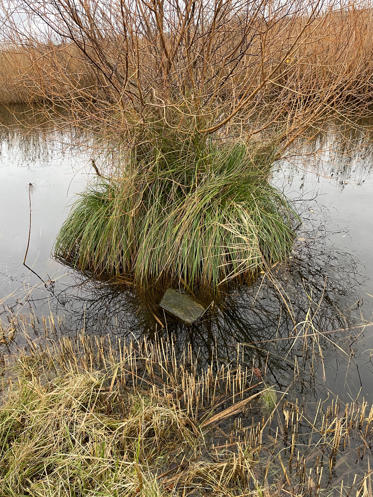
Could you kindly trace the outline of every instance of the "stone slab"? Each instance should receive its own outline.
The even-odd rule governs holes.
[[[188,324],[192,324],[198,319],[202,316],[205,311],[204,307],[198,303],[193,300],[189,295],[182,293],[177,290],[173,289],[167,289],[160,303],[160,307],[167,311],[167,312],[183,321]]]

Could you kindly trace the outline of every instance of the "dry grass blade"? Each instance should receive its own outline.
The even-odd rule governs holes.
[[[267,390],[263,390],[254,394],[247,398],[238,402],[211,417],[205,421],[201,424],[201,428],[204,428],[210,425],[210,424],[226,420],[228,418],[239,413],[243,409],[244,409],[247,404],[262,394]]]
[[[93,495],[134,497],[140,494],[146,497],[184,496],[188,493],[222,497],[244,495],[259,497],[265,495],[328,495],[342,488],[340,496],[350,495],[369,496],[371,492],[369,450],[372,434],[373,410],[364,403],[342,405],[336,401],[325,407],[320,402],[316,414],[309,420],[298,403],[278,402],[270,421],[254,399],[271,389],[245,396],[252,386],[249,372],[237,366],[234,370],[215,364],[198,373],[194,356],[189,352],[176,363],[173,345],[160,341],[123,344],[108,337],[97,338],[82,336],[75,340],[67,339],[43,349],[37,348],[5,366],[15,374],[3,382],[3,397],[0,409],[0,494],[10,496],[53,497],[67,495],[86,497]],[[347,472],[356,441],[360,441],[356,447],[359,456],[360,474],[350,479]],[[342,486],[337,475],[342,474]]]

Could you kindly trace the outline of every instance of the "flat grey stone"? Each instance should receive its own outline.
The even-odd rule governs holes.
[[[160,307],[167,311],[169,313],[185,322],[185,323],[190,324],[194,323],[197,319],[201,317],[205,310],[203,306],[193,300],[190,296],[173,289],[167,289],[160,303]]]

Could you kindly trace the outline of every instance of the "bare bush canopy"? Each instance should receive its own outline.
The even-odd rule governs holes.
[[[310,126],[337,109],[339,115],[366,114],[371,93],[372,55],[371,31],[372,15],[369,6],[345,5],[324,0],[295,0],[288,2],[263,1],[203,0],[135,0],[131,1],[117,0],[12,0],[4,5],[4,31],[9,45],[20,47],[28,70],[28,84],[31,94],[63,104],[74,114],[80,124],[94,120],[135,141],[148,139],[146,123],[176,132],[179,136],[192,134],[207,135],[220,131],[251,137],[269,128],[276,128],[286,146]]]

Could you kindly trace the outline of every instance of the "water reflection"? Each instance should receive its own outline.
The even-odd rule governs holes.
[[[27,299],[27,295],[31,293],[43,295],[44,288],[40,288],[38,279],[22,265],[26,249],[30,218],[29,191],[31,185],[32,228],[27,263],[45,280],[59,280],[62,276],[66,277],[70,272],[51,258],[51,251],[60,226],[65,218],[75,195],[85,188],[89,175],[89,155],[84,151],[73,150],[70,145],[74,139],[69,130],[60,131],[56,123],[44,122],[37,112],[19,106],[7,109],[0,108],[0,301],[9,305]],[[48,309],[40,308],[39,313],[45,313]]]
[[[140,297],[127,288],[114,287],[76,275],[74,284],[50,289],[44,303],[30,295],[27,305],[34,309],[31,329],[45,329],[37,340],[46,340],[60,336],[73,335],[82,331],[87,334],[102,335],[117,335],[123,339],[160,336],[174,342],[179,355],[190,345],[199,357],[201,367],[213,358],[228,365],[236,362],[238,355],[241,362],[283,392],[293,383],[292,393],[320,394],[320,384],[325,383],[323,358],[331,351],[340,360],[357,333],[349,328],[355,320],[359,305],[354,294],[358,281],[357,267],[353,258],[347,254],[328,250],[325,243],[327,233],[322,234],[317,230],[309,230],[302,233],[295,245],[292,257],[286,264],[278,265],[268,274],[261,274],[252,286],[244,286],[228,289],[218,302],[211,302],[204,316],[193,325],[187,325],[165,313],[158,305],[162,295],[163,289]],[[52,318],[43,321],[37,314],[41,304],[49,307]],[[342,265],[344,269],[343,274],[338,270]]]
[[[275,171],[285,177],[290,185],[295,181],[300,188],[308,188],[308,173],[317,174],[319,179],[337,183],[341,191],[351,182],[356,185],[363,185],[371,173],[373,153],[373,131],[372,123],[364,123],[354,126],[348,126],[329,122],[321,132],[309,138],[298,141],[287,154],[285,158],[276,164]]]

